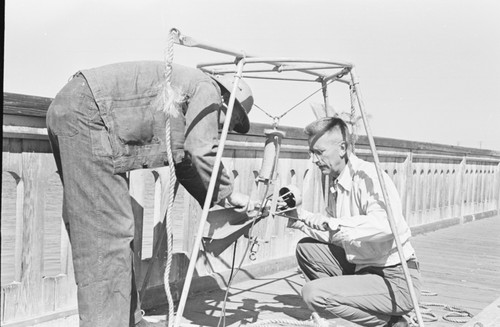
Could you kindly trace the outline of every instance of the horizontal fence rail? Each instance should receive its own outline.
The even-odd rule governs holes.
[[[4,92],[2,174],[2,262],[1,325],[6,326],[26,326],[63,318],[77,313],[76,290],[69,241],[61,219],[62,187],[57,174],[45,127],[45,113],[51,99]],[[500,152],[462,147],[382,138],[375,138],[382,168],[391,177],[400,193],[405,216],[414,233],[460,224],[498,213],[500,192]],[[135,245],[137,285],[141,286],[162,231],[161,222],[165,214],[168,195],[169,175],[168,167],[131,171],[129,175],[130,194],[136,220]],[[294,185],[302,190],[304,208],[324,212],[326,181],[309,159],[306,139],[300,128],[282,127],[285,132],[278,166],[279,180],[274,187]],[[230,134],[224,151],[223,164],[234,175],[235,189],[256,198],[258,194],[256,179],[261,166],[267,125],[253,124],[249,133],[244,135]],[[176,197],[174,209],[174,259],[170,274],[174,300],[178,299],[188,264],[187,253],[191,253],[201,209],[197,203],[181,186]],[[294,266],[294,246],[302,236],[298,231],[285,229],[286,221],[281,218],[274,218],[271,240],[260,245],[254,261],[245,259],[240,279],[273,272]],[[199,291],[226,286],[234,253],[237,263],[245,253],[247,238],[237,234],[234,239],[242,239],[237,246],[220,246],[208,239],[199,257],[192,289]],[[166,302],[162,284],[166,245],[164,241],[159,250],[160,256],[155,262],[142,305],[147,308]],[[373,160],[365,137],[361,136],[356,146],[357,155],[366,160]],[[263,238],[269,223],[255,224],[254,235]]]

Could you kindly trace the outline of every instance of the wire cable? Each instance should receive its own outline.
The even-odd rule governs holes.
[[[253,106],[260,110],[261,111],[269,117],[275,121],[278,120],[278,121],[294,109],[317,93],[323,90],[323,85],[322,87],[318,89],[304,98],[304,99],[300,101],[296,104],[287,110],[285,111],[280,115],[276,116],[272,116],[270,113],[254,103]],[[325,84],[325,87],[335,81],[334,79],[329,81]]]

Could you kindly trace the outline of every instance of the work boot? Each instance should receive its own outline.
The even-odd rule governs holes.
[[[409,327],[409,324],[406,319],[402,316],[392,316],[386,326],[389,327]]]

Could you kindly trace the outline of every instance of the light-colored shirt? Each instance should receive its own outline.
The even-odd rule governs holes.
[[[320,241],[339,245],[344,248],[348,261],[356,265],[356,270],[369,266],[391,266],[401,262],[387,216],[386,207],[376,169],[374,164],[360,159],[352,153],[346,166],[338,178],[334,181],[330,191],[327,212],[330,219],[338,219],[340,230],[336,232],[311,229],[303,224],[295,225],[306,234]],[[414,250],[409,241],[411,232],[403,216],[400,197],[394,183],[384,171],[383,176],[399,237],[402,244],[406,260],[415,257]],[[302,210],[301,215],[302,219],[317,214]]]

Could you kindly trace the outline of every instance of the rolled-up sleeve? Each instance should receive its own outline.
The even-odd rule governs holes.
[[[185,158],[181,163],[177,164],[177,177],[179,181],[196,199],[202,205],[203,205],[210,181],[211,176],[214,169],[216,155],[218,148],[219,139],[218,130],[219,126],[218,117],[218,112],[221,105],[221,100],[220,95],[215,86],[208,81],[203,81],[198,83],[193,94],[191,94],[188,100],[188,105],[185,117],[185,141],[184,146],[185,154]],[[217,182],[212,199],[212,204],[217,203],[231,194],[233,182],[231,177],[227,173],[222,163],[221,163],[218,174]]]
[[[307,226],[301,221],[297,221],[290,227],[300,230],[308,236],[325,243],[339,244],[343,240],[339,235],[339,231],[332,231],[328,230],[324,231],[314,229]],[[322,214],[314,213],[310,212],[304,209],[300,210],[300,218],[306,220],[313,216],[318,215]],[[324,218],[333,219],[337,219],[329,216],[324,216]]]

